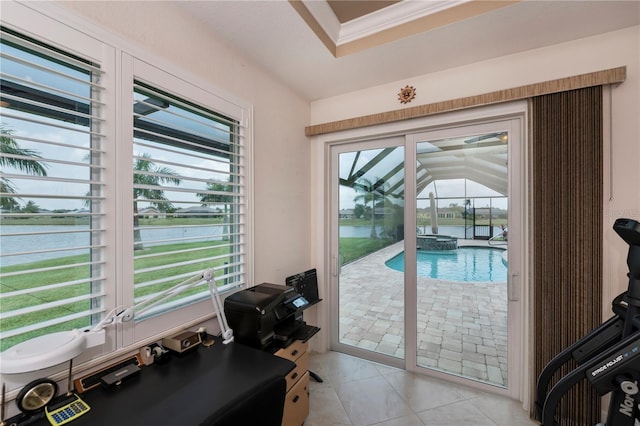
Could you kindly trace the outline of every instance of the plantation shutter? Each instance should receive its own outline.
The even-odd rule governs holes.
[[[133,190],[134,300],[137,304],[209,268],[213,269],[217,285],[222,288],[242,285],[245,281],[245,201],[243,131],[240,121],[139,81],[135,81],[133,93]],[[178,295],[155,307],[149,312],[156,313],[180,307],[209,297],[206,286],[201,285]]]
[[[56,331],[87,327],[102,317],[105,291],[105,226],[103,157],[105,140],[101,98],[103,94],[101,65],[2,28],[0,70],[1,86],[0,119],[1,123],[0,194],[2,213],[0,224],[0,351],[32,337]]]

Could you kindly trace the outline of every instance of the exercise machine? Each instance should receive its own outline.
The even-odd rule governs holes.
[[[629,246],[627,261],[628,269],[628,289],[613,299],[612,306],[614,316],[555,356],[545,367],[538,378],[536,394],[536,414],[542,426],[556,426],[556,409],[562,398],[570,389],[585,378],[600,396],[611,394],[606,423],[600,426],[629,426],[640,425],[640,223],[631,219],[617,219],[612,228]],[[574,360],[577,367],[557,381],[549,391],[549,386],[553,376],[567,363]]]

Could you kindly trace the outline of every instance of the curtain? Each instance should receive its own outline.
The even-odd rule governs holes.
[[[602,297],[602,281],[603,165],[602,85],[531,98],[531,140],[530,148],[532,171],[532,287],[534,306],[533,360],[535,379],[550,359],[601,323]],[[599,398],[587,383],[585,379],[563,398],[556,413],[558,425],[593,425],[599,422],[601,406]],[[558,374],[551,383],[573,369],[574,364]]]

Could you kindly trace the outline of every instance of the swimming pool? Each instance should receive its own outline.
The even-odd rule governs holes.
[[[502,257],[504,250],[494,248],[472,247],[461,247],[456,250],[430,251],[417,250],[417,275],[438,279],[462,282],[507,282],[507,268],[503,262]],[[404,251],[385,262],[386,267],[404,272]]]

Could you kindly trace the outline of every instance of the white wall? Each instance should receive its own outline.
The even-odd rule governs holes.
[[[528,84],[622,66],[627,66],[627,81],[612,89],[610,146],[605,153],[604,228],[604,317],[610,316],[610,299],[626,289],[626,256],[628,247],[611,228],[616,218],[627,217],[640,221],[640,26],[622,30],[502,57],[444,71],[420,76],[312,102],[311,107],[311,125],[404,108],[396,99],[400,88],[406,85],[415,86],[417,93],[415,100],[404,107],[408,107],[475,95]],[[323,148],[314,141],[312,153],[315,177],[312,212],[323,211]],[[323,235],[324,219],[316,214],[313,233],[317,236]],[[316,243],[313,255],[319,265],[323,260],[322,245]]]
[[[254,283],[268,282],[284,284],[284,277],[308,269],[310,260],[309,233],[310,228],[309,173],[310,152],[308,140],[304,135],[304,128],[309,122],[309,103],[261,70],[215,35],[204,25],[170,2],[142,1],[75,1],[59,3],[79,14],[165,61],[211,82],[214,87],[252,104],[254,109],[254,244],[255,267],[254,272]]]
[[[401,109],[396,93],[407,84],[417,89],[417,98],[405,107],[409,107],[476,95],[529,84],[622,66],[627,66],[627,81],[610,89],[610,102],[605,104],[605,115],[610,117],[610,128],[605,129],[603,216],[604,245],[603,250],[603,319],[611,317],[610,303],[612,298],[627,288],[627,274],[626,256],[629,248],[611,228],[616,218],[625,217],[640,220],[640,26],[481,62],[440,72],[420,76],[312,102],[311,107],[311,125]],[[357,129],[333,135],[324,135],[312,138],[311,150],[312,162],[312,256],[315,264],[328,266],[321,272],[320,293],[327,301],[331,296],[328,288],[329,264],[326,254],[328,224],[324,213],[328,207],[325,189],[328,175],[325,144],[333,140],[348,140],[357,136],[365,130]],[[311,341],[314,350],[323,351],[329,348],[329,314],[329,305],[319,305],[313,322],[323,328],[323,332]],[[529,391],[532,378],[525,375],[520,386],[523,405],[527,407],[532,397]],[[394,127],[411,128],[411,124],[401,122],[380,126],[381,130],[393,132]],[[529,352],[525,346],[522,362],[526,369],[530,365]],[[528,330],[528,318],[525,314],[523,330]],[[593,212],[593,218],[598,217],[598,212]]]

